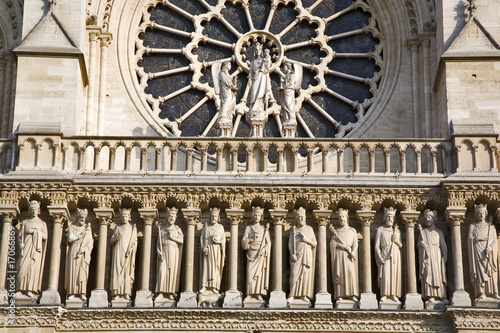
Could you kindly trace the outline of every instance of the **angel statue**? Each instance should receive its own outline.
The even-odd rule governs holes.
[[[231,68],[231,63],[228,61],[223,63],[219,62],[214,63],[212,67],[212,73],[215,92],[220,98],[219,116],[218,125],[228,125],[232,128],[232,119],[235,113],[237,85],[236,82],[237,77],[233,76],[228,72]]]
[[[294,64],[292,69],[292,64],[289,62],[285,62],[284,67],[284,74],[281,80],[281,85],[280,89],[281,93],[281,113],[284,120],[283,125],[297,125],[296,115],[297,109],[295,99],[295,90],[300,89],[301,85],[302,77],[302,66],[299,64]]]

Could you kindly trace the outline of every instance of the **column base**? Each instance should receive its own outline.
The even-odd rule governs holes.
[[[405,297],[405,302],[404,309],[409,310],[422,310],[424,309],[424,305],[421,294],[415,293],[407,293]]]
[[[469,295],[466,291],[462,290],[459,290],[454,292],[451,298],[451,306],[460,307],[470,307],[472,303],[471,304],[471,299]]]
[[[359,306],[360,309],[371,310],[375,310],[379,308],[378,302],[375,294],[371,292],[364,292],[366,293],[361,293],[360,297]]]
[[[54,290],[45,290],[44,292],[43,290],[40,300],[40,304],[43,305],[60,305],[61,303],[61,299],[58,291]]]
[[[181,292],[180,298],[178,302],[178,307],[191,308],[196,308],[197,306],[197,294],[191,291],[187,291],[185,292]]]
[[[226,291],[223,303],[223,308],[242,308],[243,304],[242,303],[242,293],[239,291],[234,289],[232,290],[228,290]]]
[[[139,290],[136,292],[136,296],[134,302],[134,307],[153,307],[153,296],[151,291],[147,290]]]
[[[89,308],[105,308],[109,306],[108,302],[108,298],[107,291],[103,289],[96,289],[91,291],[91,295],[89,299]]]
[[[320,292],[322,293],[317,293],[315,297],[315,303],[314,308],[327,309],[332,309],[333,307],[332,297],[330,293],[326,292]]]
[[[173,299],[166,298],[162,297],[156,297],[154,301],[154,307],[171,308],[175,307],[176,303],[177,302]]]
[[[14,301],[16,306],[19,305],[36,305],[37,303],[38,295],[29,296],[21,293],[17,291],[14,297]]]
[[[288,307],[294,309],[292,308],[300,309],[304,309],[311,308],[311,304],[310,300],[306,300],[299,298],[293,298],[288,301]]]
[[[269,308],[286,308],[287,306],[286,294],[281,290],[275,290],[271,292],[271,293],[269,301]]]
[[[9,304],[8,295],[8,291],[5,289],[0,289],[0,306],[3,305],[7,305]]]

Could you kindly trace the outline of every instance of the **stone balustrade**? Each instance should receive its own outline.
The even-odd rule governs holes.
[[[411,175],[427,175],[445,176],[455,172],[480,171],[497,171],[496,142],[485,144],[483,140],[477,147],[465,142],[455,145],[453,140],[401,140],[397,141],[381,139],[361,140],[290,139],[196,138],[173,138],[163,139],[139,138],[126,140],[115,138],[66,138],[61,136],[25,135],[18,135],[19,155],[16,170],[38,170],[49,169],[83,173],[96,172],[103,173],[124,172],[218,174],[230,173],[251,174],[277,174],[282,173],[302,175],[307,174],[386,174],[402,176]]]

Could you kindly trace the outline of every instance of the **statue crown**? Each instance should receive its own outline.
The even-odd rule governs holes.
[[[264,208],[258,206],[254,206],[253,208],[252,206],[252,213],[256,213],[259,212],[263,214],[264,212]]]
[[[480,204],[476,205],[475,203],[474,208],[476,213],[481,212],[487,212],[487,206],[484,204]]]
[[[299,207],[299,208],[295,210],[295,214],[296,216],[305,215],[306,211],[305,208],[301,207]]]
[[[213,213],[220,213],[220,209],[218,207],[214,207],[209,210]]]
[[[167,208],[167,210],[168,212],[177,214],[178,210],[176,207],[170,207],[172,208]]]
[[[348,210],[346,209],[340,208],[337,210],[337,214],[340,216],[343,215],[348,216]]]
[[[40,203],[38,201],[34,200],[33,200],[29,202],[29,206],[35,208],[39,209],[40,207]]]
[[[77,208],[77,216],[87,216],[88,214],[88,210],[85,208],[81,209]]]
[[[121,210],[121,214],[124,215],[130,215],[131,213],[131,209],[127,208],[122,208]]]

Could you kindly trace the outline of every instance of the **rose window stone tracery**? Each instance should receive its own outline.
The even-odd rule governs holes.
[[[383,71],[382,40],[374,9],[364,0],[164,0],[151,2],[143,11],[136,46],[136,72],[140,91],[152,116],[165,126],[167,131],[176,136],[261,136],[276,137],[285,136],[287,125],[293,123],[292,136],[305,137],[343,137],[363,121],[376,97]],[[264,83],[265,93],[259,92],[256,86]],[[230,83],[225,89],[223,80]],[[224,97],[224,93],[235,96]]]

